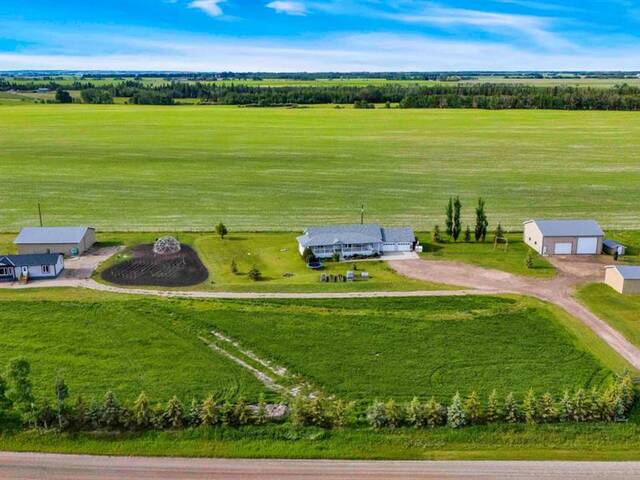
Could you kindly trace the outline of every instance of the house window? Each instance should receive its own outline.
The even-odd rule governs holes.
[[[7,267],[0,267],[0,276],[9,276],[11,273],[10,269]]]
[[[42,273],[48,274],[49,272],[50,274],[50,265],[44,265],[40,268],[42,268]]]

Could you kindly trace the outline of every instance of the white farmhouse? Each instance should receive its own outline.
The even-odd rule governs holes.
[[[412,228],[385,228],[375,224],[355,224],[351,225],[340,225],[321,227],[309,227],[305,229],[303,235],[297,237],[301,256],[305,249],[309,248],[317,258],[330,258],[337,252],[341,257],[346,258],[357,256],[367,257],[380,255],[389,252],[409,252],[414,250],[416,243],[416,238]]]
[[[57,253],[55,254],[38,254],[10,255],[0,256],[0,281],[15,281],[37,279],[56,278],[64,269],[64,258],[62,254]]]

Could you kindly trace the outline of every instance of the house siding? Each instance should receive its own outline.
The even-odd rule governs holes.
[[[17,249],[19,254],[57,253],[61,253],[66,256],[71,256],[73,249],[77,249],[80,255],[87,251],[96,241],[95,229],[89,228],[79,243],[51,243],[33,244],[21,243],[17,244]]]
[[[616,268],[606,268],[605,275],[605,283],[615,290],[622,294],[640,294],[640,280],[636,279],[625,279]]]

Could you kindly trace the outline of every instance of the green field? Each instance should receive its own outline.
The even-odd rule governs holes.
[[[547,390],[559,393],[566,387],[598,385],[609,376],[609,369],[618,371],[625,367],[591,332],[558,311],[533,300],[487,297],[425,297],[404,299],[352,299],[348,301],[271,301],[243,307],[233,314],[202,316],[202,329],[210,327],[223,332],[265,358],[274,359],[329,392],[349,398],[367,400],[377,397],[409,400],[415,395],[426,396],[435,395],[444,401],[457,391],[468,392],[474,389],[486,396],[494,387],[504,393],[511,389],[522,396],[530,386],[538,391]]]
[[[360,204],[365,204],[367,220],[393,225],[411,224],[415,229],[431,229],[435,223],[443,223],[444,207],[449,196],[459,194],[464,204],[465,223],[471,223],[477,196],[486,197],[490,223],[515,228],[531,217],[594,217],[607,227],[638,228],[640,168],[637,158],[640,118],[635,112],[487,111],[438,110],[271,109],[190,106],[170,107],[63,105],[2,106],[0,112],[0,169],[11,174],[13,187],[0,195],[0,230],[13,231],[24,225],[37,224],[37,200],[42,202],[46,224],[87,223],[104,230],[211,229],[221,219],[235,230],[292,230],[314,223],[359,221]]]
[[[57,374],[63,374],[75,394],[100,395],[111,387],[122,399],[131,399],[143,388],[152,398],[165,399],[175,393],[184,399],[214,393],[220,397],[244,395],[254,400],[263,387],[246,372],[210,350],[198,337],[210,335],[211,329],[222,331],[265,358],[282,364],[323,390],[348,398],[369,401],[376,397],[409,399],[414,395],[435,395],[445,401],[457,390],[465,392],[475,389],[484,396],[495,387],[504,394],[511,389],[521,395],[530,387],[557,393],[568,387],[600,385],[614,371],[621,371],[625,364],[584,327],[538,301],[496,297],[448,297],[381,299],[260,301],[216,301],[143,299],[125,296],[63,289],[22,292],[0,291],[0,366],[16,355],[23,355],[32,362],[37,393],[49,392]]]
[[[154,400],[165,401],[175,394],[187,401],[194,395],[202,397],[211,393],[220,398],[243,396],[255,399],[265,389],[253,376],[230,361],[213,353],[196,335],[181,328],[182,319],[168,303],[116,295],[108,296],[73,290],[10,293],[6,291],[0,292],[0,370],[12,357],[25,356],[31,363],[36,394],[52,397],[56,375],[62,375],[69,385],[73,395],[101,398],[111,388],[122,400],[133,400],[142,389]]]

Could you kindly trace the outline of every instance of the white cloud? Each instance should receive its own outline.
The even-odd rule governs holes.
[[[307,14],[306,6],[301,2],[297,1],[283,0],[278,0],[270,2],[265,6],[274,10],[278,13],[282,13],[290,15],[303,16]]]
[[[0,53],[0,70],[37,69],[100,70],[259,71],[445,71],[458,70],[635,70],[640,62],[640,43],[637,39],[622,46],[606,48],[585,46],[568,51],[559,49],[549,52],[490,41],[446,40],[425,35],[375,34],[347,34],[327,37],[316,40],[252,38],[248,39],[203,35],[187,35],[161,30],[134,34],[129,33],[118,35],[111,31],[107,34],[76,34],[75,44],[88,47],[58,54],[41,52]],[[64,41],[72,41],[70,32]]]
[[[223,11],[219,4],[224,2],[226,0],[194,0],[189,3],[189,8],[193,8],[201,10],[207,14],[213,17],[218,17],[223,15]]]

